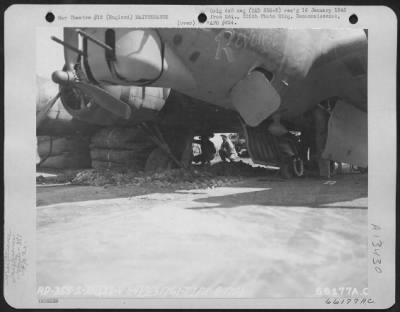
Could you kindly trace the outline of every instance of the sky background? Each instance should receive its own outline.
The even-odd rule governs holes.
[[[42,77],[46,78],[50,78],[52,73],[56,70],[62,69],[64,64],[63,47],[59,44],[52,40],[51,41],[51,36],[59,37],[58,38],[63,40],[63,35],[62,28],[50,27],[39,27],[37,31],[36,50],[36,74]]]

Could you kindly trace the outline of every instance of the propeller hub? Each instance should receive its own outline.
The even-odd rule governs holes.
[[[77,82],[77,78],[75,73],[73,72],[75,71],[64,71],[58,70],[52,73],[52,80],[56,83],[62,85],[73,83]]]

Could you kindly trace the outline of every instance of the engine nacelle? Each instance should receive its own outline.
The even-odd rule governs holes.
[[[93,101],[79,89],[75,87],[61,84],[60,89],[62,90],[61,99],[64,106],[69,113],[77,119],[91,124],[105,126],[114,126],[112,125],[125,126],[132,125],[155,119],[159,112],[164,106],[171,89],[147,87],[108,86],[104,87],[106,91],[116,98],[122,101],[130,106],[132,110],[132,114],[130,119],[126,120],[114,115]]]

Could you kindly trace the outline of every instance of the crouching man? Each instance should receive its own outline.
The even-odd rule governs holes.
[[[198,155],[193,158],[194,163],[199,163],[199,161],[202,165],[206,164],[210,164],[211,160],[213,160],[216,154],[216,149],[214,145],[211,141],[210,138],[214,135],[210,136],[201,136],[201,140],[195,140],[192,142],[199,144],[201,149],[201,154]]]
[[[221,135],[222,139],[222,143],[220,148],[219,150],[219,154],[221,158],[221,160],[225,162],[226,161],[232,162],[237,160],[238,158],[238,156],[235,148],[233,144],[230,140],[226,135]]]

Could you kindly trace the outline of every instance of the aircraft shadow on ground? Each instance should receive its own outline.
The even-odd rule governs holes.
[[[226,187],[230,189],[226,195],[212,195],[192,200],[195,202],[207,204],[218,204],[214,206],[192,207],[186,209],[232,208],[249,205],[323,208],[350,208],[367,209],[367,177],[354,175],[338,177],[335,184],[323,184],[327,181],[316,178],[295,179],[282,181],[266,178],[259,178],[255,184],[252,180]],[[206,195],[209,191],[200,189],[194,190],[187,190],[158,187],[147,188],[133,185],[128,187],[109,186],[111,187],[72,185],[48,186],[44,185],[37,188],[37,207],[51,204],[120,198],[127,198],[147,195],[155,193],[164,194],[171,193],[202,194]],[[356,204],[350,202],[356,199],[363,199]],[[245,191],[246,187],[250,190]]]
[[[324,184],[325,182],[319,179],[310,179],[292,180],[284,181],[280,183],[267,181],[260,186],[266,189],[246,192],[237,192],[233,194],[218,196],[212,196],[195,200],[196,202],[218,204],[217,206],[192,207],[186,209],[204,209],[227,208],[232,208],[249,205],[268,206],[302,207],[319,208],[338,208],[367,209],[367,198],[368,194],[367,185],[367,179],[354,176],[352,177],[338,178],[335,184]],[[360,199],[357,203],[352,203],[352,201]],[[247,187],[245,184],[240,187]]]

